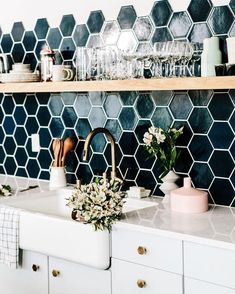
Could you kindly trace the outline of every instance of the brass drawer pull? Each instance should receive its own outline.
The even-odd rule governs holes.
[[[60,275],[60,271],[58,270],[53,269],[52,272],[52,276],[54,277],[58,277]]]
[[[138,279],[137,282],[138,287],[140,288],[144,288],[146,286],[146,282],[143,280],[142,279]]]
[[[143,255],[145,255],[147,251],[147,249],[145,247],[141,246],[140,245],[137,249],[138,254]]]
[[[35,264],[32,265],[32,269],[35,273],[36,272],[39,270],[40,266]]]

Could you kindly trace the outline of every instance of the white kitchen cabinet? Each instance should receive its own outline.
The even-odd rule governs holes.
[[[21,259],[22,261],[18,269],[11,269],[6,265],[0,263],[0,293],[3,294],[48,294],[48,260],[47,256],[33,252],[29,251],[21,251],[22,254]]]
[[[197,280],[189,278],[185,278],[184,284],[185,286],[185,290],[184,294],[235,294],[235,290],[230,288],[220,286],[210,283]]]
[[[72,294],[111,294],[111,274],[109,270],[100,270],[74,263],[63,260],[57,258],[49,257],[49,294],[63,294],[67,293]]]

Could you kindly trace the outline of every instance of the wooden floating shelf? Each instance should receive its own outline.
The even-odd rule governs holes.
[[[167,90],[193,90],[226,89],[235,89],[235,76],[226,76],[221,77],[194,77],[174,78],[144,79],[122,80],[89,81],[67,82],[48,82],[14,83],[0,83],[0,93],[26,93],[49,92],[78,92],[101,91],[144,91]]]

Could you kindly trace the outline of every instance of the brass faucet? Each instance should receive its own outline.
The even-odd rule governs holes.
[[[96,128],[89,133],[85,141],[83,153],[83,160],[87,161],[88,159],[89,151],[89,147],[92,140],[95,135],[99,133],[104,133],[107,137],[111,144],[111,153],[112,167],[111,178],[117,178],[116,175],[116,160],[115,156],[116,152],[115,141],[113,136],[107,129],[99,127],[100,128]]]

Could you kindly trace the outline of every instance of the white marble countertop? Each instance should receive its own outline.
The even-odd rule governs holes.
[[[187,241],[195,242],[227,249],[235,250],[235,208],[231,208],[222,206],[210,206],[209,212],[197,214],[186,214],[174,212],[171,211],[169,205],[163,205],[161,197],[152,197],[147,199],[158,203],[158,206],[154,206],[136,211],[130,212],[124,215],[122,220],[116,225],[113,227],[122,227],[135,229],[147,233],[155,233],[163,236],[175,238]],[[9,197],[19,197],[42,191],[48,191],[49,187],[49,182],[47,181],[0,175],[0,184],[9,184],[13,189],[14,195]],[[20,192],[20,190],[35,185],[39,187],[25,192]],[[0,197],[0,203],[4,205],[5,197]]]

